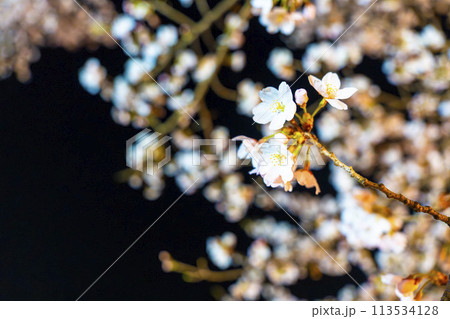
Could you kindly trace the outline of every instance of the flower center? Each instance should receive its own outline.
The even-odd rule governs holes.
[[[275,19],[276,23],[277,24],[279,24],[283,23],[284,19],[285,21],[285,14],[283,13],[281,13],[277,15]]]
[[[271,104],[271,108],[270,108],[272,113],[275,113],[284,112],[285,107],[284,104],[281,103],[277,101]]]
[[[335,86],[331,84],[327,84],[326,88],[326,92],[328,96],[328,97],[332,99],[336,97],[335,96],[338,90]]]
[[[273,166],[281,166],[285,164],[287,157],[284,155],[279,153],[275,153],[270,155],[270,161],[272,162]]]

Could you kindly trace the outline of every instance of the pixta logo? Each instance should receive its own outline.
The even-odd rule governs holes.
[[[149,129],[145,129],[126,141],[126,165],[131,168],[149,175],[153,175],[156,171],[160,169],[170,161],[171,157],[171,149],[170,144],[166,143],[172,138],[167,136],[163,136],[157,132],[153,132]]]

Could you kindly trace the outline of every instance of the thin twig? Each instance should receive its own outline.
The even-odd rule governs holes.
[[[215,21],[229,10],[233,6],[239,1],[237,0],[229,0],[221,2],[217,5],[202,18],[199,22],[192,26],[191,30],[187,33],[183,35],[182,39],[174,46],[168,54],[161,56],[156,67],[152,72],[152,76],[155,77],[166,68],[172,59],[175,53],[183,49],[189,45],[195,40],[204,32],[209,29],[214,22]]]
[[[180,24],[185,24],[191,26],[195,25],[195,21],[194,21],[184,14],[179,11],[175,9],[164,1],[160,0],[156,0],[158,1],[152,1],[151,4],[154,9],[171,20]]]
[[[217,95],[222,98],[225,99],[235,102],[237,99],[238,93],[234,90],[226,87],[222,84],[217,76],[212,80],[211,87],[214,92]]]
[[[429,206],[423,206],[419,203],[408,198],[402,194],[396,193],[387,188],[384,184],[380,183],[376,183],[369,180],[356,172],[352,167],[345,164],[338,159],[334,154],[335,153],[330,152],[320,143],[315,135],[308,133],[304,133],[304,136],[308,138],[313,144],[317,146],[321,154],[329,158],[333,161],[335,165],[342,168],[348,172],[352,178],[356,179],[362,186],[374,189],[379,191],[385,194],[389,198],[391,198],[401,202],[405,205],[414,210],[414,211],[426,213],[430,215],[435,219],[443,222],[450,226],[450,217],[439,213]]]

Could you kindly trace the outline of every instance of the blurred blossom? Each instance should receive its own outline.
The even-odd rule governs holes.
[[[443,101],[439,104],[438,109],[440,116],[448,118],[450,118],[450,100],[447,100]]]
[[[173,96],[169,99],[168,98],[167,104],[168,108],[173,111],[185,108],[194,100],[194,92],[189,89],[185,89],[181,94]]]
[[[44,45],[61,47],[71,50],[87,46],[94,47],[101,43],[112,47],[113,41],[98,27],[97,22],[106,27],[111,22],[116,14],[112,3],[108,0],[85,0],[86,8],[95,19],[94,21],[73,1],[29,0],[0,0],[0,8],[0,79],[9,76],[13,71],[20,82],[27,82],[32,76],[28,65],[40,59],[39,47]],[[91,86],[92,91],[96,90]]]
[[[138,20],[142,20],[150,13],[151,9],[151,5],[150,3],[145,1],[140,0],[138,1],[131,1],[133,2],[126,1],[123,3],[123,7],[124,11],[133,17]]]
[[[239,83],[237,87],[238,97],[237,101],[238,107],[237,111],[241,114],[247,115],[251,117],[253,108],[260,103],[260,99],[258,93],[262,89],[262,85],[258,83],[254,83],[251,79],[245,79]]]
[[[231,68],[234,72],[238,72],[242,71],[245,66],[246,62],[246,56],[244,52],[242,51],[236,51],[235,53],[234,51],[231,57]]]
[[[79,75],[79,80],[84,89],[86,89],[89,93],[94,95],[100,93],[101,85],[106,76],[106,70],[101,65],[99,60],[95,58],[90,58],[80,70]]]
[[[173,25],[161,25],[158,29],[156,33],[156,38],[159,44],[164,47],[169,47],[174,46],[178,39],[178,33],[177,28]]]
[[[218,268],[223,269],[229,268],[233,261],[232,255],[237,239],[233,233],[227,232],[220,237],[214,237],[208,238],[207,243],[207,250],[208,254],[212,261]]]
[[[276,76],[281,79],[288,80],[294,79],[296,72],[293,66],[294,59],[291,51],[285,48],[276,48],[271,51],[268,61],[267,60],[267,65],[271,72]]]
[[[216,68],[215,55],[210,54],[212,55],[207,55],[202,58],[199,62],[197,67],[193,75],[193,79],[197,82],[201,82],[207,79],[215,72]]]
[[[113,23],[111,27],[111,33],[113,37],[120,40],[128,36],[133,29],[135,28],[136,24],[136,22],[133,17],[129,16],[130,15],[123,14],[116,18]]]
[[[193,2],[193,0],[179,0],[180,4],[184,7],[186,7],[186,8],[191,6]]]
[[[174,179],[179,191],[200,192],[228,222],[241,226],[251,241],[238,252],[236,235],[229,233],[206,239],[206,253],[220,271],[239,266],[239,272],[221,298],[225,300],[296,300],[295,292],[305,279],[324,280],[324,276],[342,276],[356,266],[366,277],[363,288],[378,300],[409,300],[417,297],[438,300],[442,294],[442,287],[427,285],[422,297],[421,288],[428,279],[418,276],[434,271],[450,273],[448,242],[450,231],[424,214],[414,213],[400,203],[364,188],[344,170],[330,163],[327,170],[316,172],[312,162],[294,162],[302,151],[296,143],[304,143],[298,127],[308,132],[314,126],[320,141],[338,158],[358,172],[410,198],[449,214],[448,204],[450,108],[448,92],[450,85],[450,51],[441,17],[449,13],[450,1],[380,1],[347,30],[350,25],[372,2],[364,0],[335,2],[328,0],[275,2],[270,0],[250,0],[251,12],[267,30],[259,45],[268,46],[269,55],[254,62],[248,34],[252,34],[250,18],[238,12],[238,4],[220,16],[217,25],[224,26],[223,33],[211,23],[205,32],[190,42],[190,33],[197,28],[175,21],[171,24],[148,6],[146,1],[124,1],[124,14],[112,17],[102,0],[90,0],[107,13],[98,17],[134,58],[125,62],[123,75],[110,76],[95,57],[88,60],[79,73],[80,84],[91,94],[98,94],[112,105],[111,115],[118,124],[137,127],[163,128],[172,139],[172,160],[152,176],[137,172],[127,173],[126,182],[135,189],[141,189],[146,200],[156,200],[163,194],[167,179]],[[11,14],[0,16],[0,26],[5,44],[0,44],[0,73],[7,75],[13,69],[26,79],[28,63],[37,57],[35,47],[41,40],[21,41],[30,38],[35,26],[52,42],[68,48],[76,48],[95,39],[96,43],[108,43],[87,19],[65,24],[62,9],[49,1],[42,1],[41,17],[12,4]],[[236,113],[252,117],[258,125],[248,127],[263,139],[247,137],[236,131],[240,126],[226,128],[217,124],[230,115],[229,104],[219,102],[223,99],[236,101]],[[264,60],[269,71],[281,81],[294,81],[297,72],[313,74],[306,89],[283,82],[276,88],[261,84],[271,82],[255,71]],[[199,165],[193,165],[194,141],[205,137],[221,141],[216,161],[201,155]],[[345,284],[333,298],[340,300],[368,300],[367,294],[359,287]],[[326,249],[326,253],[292,222],[278,220],[279,205]],[[4,32],[12,25],[17,26],[16,17],[27,22],[26,27],[15,27],[18,33]],[[331,106],[311,117],[323,97]],[[60,28],[80,32],[66,39],[58,33]],[[230,79],[222,89],[216,81],[231,73]],[[324,172],[333,191],[324,186],[319,197]],[[251,177],[238,164],[242,161],[250,166]],[[238,148],[230,141],[229,132],[239,135],[232,140],[241,142]],[[267,216],[247,214],[249,209],[256,209]],[[270,196],[250,178],[264,183]],[[233,76],[245,68],[246,79]],[[37,1],[21,0],[22,4],[37,5]],[[191,7],[192,1],[180,1],[181,6]],[[301,54],[301,62],[294,59],[294,52]],[[145,72],[150,73],[159,83],[152,82]],[[212,39],[208,39],[207,30],[214,30]],[[214,92],[221,100],[209,100]],[[198,128],[190,116],[201,124]],[[148,164],[157,167],[158,160]]]

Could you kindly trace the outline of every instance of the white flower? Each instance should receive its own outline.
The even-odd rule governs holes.
[[[231,68],[234,72],[238,72],[242,71],[245,66],[246,62],[246,56],[245,52],[240,50],[241,51],[236,51],[231,54]]]
[[[156,34],[156,38],[158,42],[159,43],[164,47],[170,47],[176,44],[178,40],[178,33],[177,28],[173,25],[162,25],[157,29]]]
[[[207,54],[200,60],[196,69],[193,74],[193,79],[197,82],[201,82],[206,80],[210,78],[214,73],[216,69],[216,58],[214,54]]]
[[[290,183],[294,177],[293,171],[295,162],[293,154],[288,150],[287,145],[288,140],[284,134],[279,133],[266,142],[261,144],[256,140],[243,136],[238,136],[232,139],[244,141],[238,150],[238,157],[242,159],[247,159],[251,158],[254,169],[248,173],[253,174],[258,174],[262,176],[265,184],[271,187],[283,187],[287,190],[291,191],[292,187]]]
[[[439,115],[442,117],[450,117],[450,100],[447,100],[443,101],[439,104],[438,109]]]
[[[261,292],[262,288],[262,285],[258,282],[251,281],[241,277],[237,282],[233,284],[229,287],[230,293],[233,298],[248,300],[256,300],[259,296]]]
[[[124,10],[126,12],[138,20],[141,20],[145,18],[149,13],[151,9],[151,7],[150,3],[144,1],[132,2],[128,1],[123,4]]]
[[[260,268],[263,267],[271,255],[271,251],[267,243],[262,239],[257,239],[252,243],[248,249],[248,261],[251,266]]]
[[[180,4],[184,7],[187,8],[191,6],[193,2],[193,0],[179,0]]]
[[[233,233],[229,232],[225,232],[221,237],[211,237],[207,239],[206,249],[208,254],[211,260],[218,268],[223,269],[230,267],[233,261],[232,254],[236,245],[237,239]]]
[[[295,163],[293,154],[287,149],[287,145],[288,140],[285,135],[278,133],[267,142],[262,144],[260,149],[261,155],[261,159],[257,164],[254,171],[262,176],[265,184],[271,187],[281,187],[290,188],[290,182],[294,177],[293,168]]]
[[[276,48],[271,51],[267,64],[268,67],[273,74],[279,78],[287,80],[292,80],[295,76],[295,70],[293,66],[294,60],[292,52],[288,49],[284,48]]]
[[[142,47],[141,52],[143,59],[147,64],[154,67],[160,54],[164,51],[162,47],[158,42],[154,41],[147,44]]]
[[[94,58],[90,58],[81,69],[79,73],[79,81],[82,86],[91,94],[95,94],[99,93],[101,88],[101,84],[106,76],[106,70],[101,65],[98,59]]]
[[[308,78],[310,83],[316,90],[320,95],[324,97],[327,102],[332,106],[340,110],[345,110],[348,108],[346,104],[339,100],[342,99],[346,99],[352,96],[357,90],[356,88],[348,88],[340,89],[341,83],[339,78],[336,73],[328,72],[321,80],[311,75]]]
[[[178,76],[182,76],[184,75],[188,72],[187,71],[191,70],[195,68],[198,62],[197,56],[195,54],[192,50],[188,49],[183,51],[177,56],[175,63],[172,68],[173,75],[174,74]]]
[[[232,139],[234,141],[243,141],[237,152],[237,154],[238,158],[243,159],[250,159],[252,156],[252,152],[260,148],[255,147],[258,143],[257,144],[257,140],[242,135],[238,136],[237,136]]]
[[[431,48],[435,50],[441,49],[445,44],[445,35],[440,30],[436,29],[437,28],[430,24],[426,26],[425,26],[422,31],[420,35],[420,39],[421,39],[423,45]]]
[[[127,15],[120,15],[120,16],[116,18],[112,24],[111,28],[111,32],[113,37],[119,39],[121,39],[125,37],[133,30],[136,25],[136,21],[131,16]]]
[[[239,114],[252,115],[252,110],[260,101],[258,94],[262,87],[259,83],[255,83],[249,79],[245,79],[239,83],[237,87],[237,94],[238,92],[237,102],[238,106],[237,110]]]
[[[114,80],[112,97],[112,101],[115,107],[119,109],[128,109],[129,107],[129,102],[131,98],[133,93],[131,88],[127,81],[121,76],[117,76]]]
[[[175,95],[171,97],[167,100],[167,108],[173,111],[181,109],[184,109],[189,106],[189,105],[194,99],[194,92],[190,89],[185,89],[181,94]]]
[[[256,13],[266,14],[270,12],[273,6],[273,1],[271,0],[251,0],[251,2],[250,2],[252,7]]]
[[[283,35],[290,35],[294,31],[296,24],[296,19],[297,15],[291,14],[284,8],[280,7],[273,8],[273,10],[266,14],[261,15],[259,20],[262,25],[266,27],[267,32],[272,34],[280,31]]]
[[[137,84],[147,72],[151,71],[153,69],[154,65],[152,65],[143,60],[132,58],[134,59],[129,59],[125,64],[125,68],[124,75],[127,80],[130,84]]]
[[[253,109],[253,120],[257,123],[262,124],[266,124],[270,122],[269,129],[274,130],[281,129],[286,121],[290,121],[294,117],[296,110],[296,105],[293,100],[293,96],[289,86],[288,86],[286,82],[282,82],[279,86],[278,90],[272,87],[265,88],[258,93],[262,101],[262,102]]]
[[[267,266],[266,271],[268,277],[271,282],[277,285],[291,285],[295,283],[299,278],[300,272],[297,265],[290,261],[284,262],[270,261]]]

